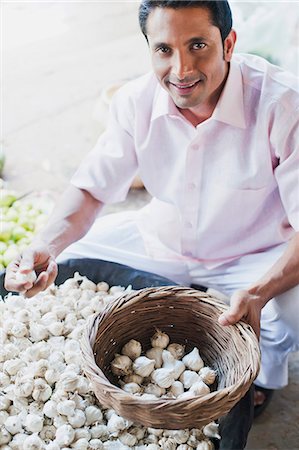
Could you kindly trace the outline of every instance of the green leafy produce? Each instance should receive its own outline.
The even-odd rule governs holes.
[[[20,195],[13,191],[0,188],[0,270],[2,270],[19,254],[30,244],[34,236],[45,223],[48,215],[53,206],[53,200],[46,194],[35,194],[19,199]]]

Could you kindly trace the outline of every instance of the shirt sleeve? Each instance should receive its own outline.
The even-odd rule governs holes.
[[[299,231],[299,108],[297,107],[292,114],[283,114],[277,122],[275,134],[276,134],[276,147],[275,151],[279,161],[279,163],[275,170],[275,176],[277,181],[281,199],[289,222],[295,231]]]
[[[128,93],[126,89],[121,88],[113,97],[111,105],[107,129],[100,137],[94,147],[83,161],[71,179],[71,184],[79,188],[86,190],[95,198],[104,203],[113,203],[125,200],[130,187],[138,168],[133,135],[133,108]]]

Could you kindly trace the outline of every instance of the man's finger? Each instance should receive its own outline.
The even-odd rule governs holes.
[[[25,297],[30,298],[40,292],[44,290],[53,283],[57,275],[58,271],[57,265],[55,261],[53,259],[49,264],[47,270],[40,273],[37,279],[32,287],[26,291],[25,296]]]
[[[28,289],[24,294],[24,295],[26,298],[30,298],[37,294],[39,292],[43,290],[47,287],[48,275],[46,271],[40,273],[32,288]]]

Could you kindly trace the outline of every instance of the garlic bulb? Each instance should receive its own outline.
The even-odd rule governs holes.
[[[193,384],[199,381],[200,381],[200,377],[196,372],[189,370],[185,370],[181,375],[179,379],[183,384],[185,389],[189,389]]]
[[[156,397],[160,397],[165,394],[166,390],[158,385],[151,383],[150,383],[144,387],[144,392],[148,394],[152,394],[156,396]]]
[[[22,422],[19,416],[18,415],[14,415],[9,417],[5,420],[4,425],[6,429],[9,433],[13,435],[21,432],[22,430]]]
[[[49,399],[52,393],[52,389],[51,388],[42,378],[39,378],[34,381],[34,386],[32,394],[33,399],[36,400],[45,402]]]
[[[85,409],[86,421],[85,425],[88,426],[97,422],[101,422],[103,418],[103,415],[101,409],[95,406],[91,405],[92,406],[89,406]]]
[[[63,400],[56,405],[56,409],[59,414],[67,416],[72,416],[75,412],[76,405],[75,401],[71,400]]]
[[[169,394],[170,392],[174,397],[178,397],[180,395],[184,392],[184,387],[183,383],[177,380],[173,382],[169,390]]]
[[[37,434],[32,434],[25,439],[23,443],[23,450],[39,450],[43,449],[43,441],[39,438]]]
[[[10,442],[12,437],[8,430],[4,427],[1,427],[0,430],[0,440],[1,450],[3,445],[6,444]]]
[[[178,430],[165,430],[164,435],[164,436],[168,437],[166,436],[172,437],[177,444],[183,444],[187,442],[189,438],[190,434],[188,429],[180,429]]]
[[[185,369],[185,366],[183,362],[176,359],[174,357],[169,351],[163,349],[162,353],[162,357],[163,363],[162,367],[165,368],[172,368],[175,374],[175,379],[178,379]]]
[[[152,374],[151,377],[154,382],[159,386],[163,388],[168,388],[171,386],[175,379],[175,371],[170,368],[162,368],[158,369],[155,369]]]
[[[163,361],[162,360],[162,353],[163,349],[158,347],[156,347],[149,349],[146,353],[146,355],[149,359],[154,360],[155,360],[155,368],[161,368],[162,366]]]
[[[132,394],[140,393],[142,390],[140,385],[136,383],[132,382],[131,383],[127,383],[121,384],[122,389],[126,392]]]
[[[54,425],[45,425],[39,434],[40,438],[45,442],[52,441],[55,439],[56,431],[56,427],[55,429]]]
[[[8,408],[11,404],[11,400],[10,400],[6,397],[4,395],[0,395],[0,411],[7,410]]]
[[[46,417],[50,418],[54,418],[57,414],[57,403],[51,399],[44,404],[43,412]]]
[[[185,346],[176,343],[172,343],[168,345],[167,350],[172,354],[175,359],[180,359],[184,356],[185,352]]]
[[[214,383],[216,376],[216,372],[212,369],[208,367],[202,367],[204,368],[200,369],[199,374],[200,377],[203,381],[204,382],[209,385]]]
[[[136,436],[128,432],[124,431],[125,432],[120,433],[119,438],[120,442],[125,445],[129,446],[130,448],[134,446],[135,445],[137,441]]]
[[[210,423],[205,426],[204,425],[203,431],[204,435],[208,437],[213,438],[221,439],[221,437],[218,432],[219,424],[218,424],[214,422],[210,422]]]
[[[114,413],[113,413],[111,417],[109,419],[107,423],[107,428],[110,433],[114,435],[118,435],[119,432],[124,430],[125,428],[126,430],[126,424],[125,419],[121,417]]]
[[[32,284],[36,281],[37,277],[35,271],[33,270],[27,273],[22,273],[22,272],[18,270],[15,275],[16,281],[18,281],[20,283],[32,283]]]
[[[86,418],[84,411],[77,409],[76,409],[74,413],[74,414],[68,416],[68,421],[70,425],[74,428],[79,428],[83,426],[85,424]]]
[[[89,446],[89,443],[87,439],[83,438],[80,439],[74,442],[71,446],[73,448],[79,450],[88,450]]]
[[[196,448],[196,450],[214,450],[215,447],[214,446],[212,442],[208,440],[203,440],[199,442]]]
[[[143,378],[142,376],[135,374],[131,374],[124,377],[123,380],[126,383],[131,383],[142,384]]]
[[[75,432],[71,425],[66,424],[59,427],[56,432],[56,440],[59,445],[67,446],[71,444],[73,441],[75,436]]]
[[[127,375],[131,373],[132,361],[129,357],[125,355],[121,355],[117,354],[111,363],[111,369],[113,374],[118,376]]]
[[[133,363],[133,367],[134,373],[143,377],[147,377],[151,374],[153,370],[155,365],[155,361],[150,359],[145,356],[139,356]]]
[[[158,329],[157,330],[154,334],[151,339],[151,343],[152,347],[158,347],[163,349],[167,347],[169,343],[169,336],[165,333]]]
[[[202,359],[199,354],[197,347],[193,347],[195,348],[189,353],[184,356],[182,360],[186,367],[191,370],[195,371],[199,371],[203,366],[204,368],[204,363]]]
[[[134,360],[141,355],[142,349],[141,343],[133,339],[132,339],[129,341],[122,347],[121,352],[122,354],[127,356],[132,360]]]
[[[26,429],[31,432],[34,433],[38,433],[42,430],[43,426],[43,419],[40,415],[34,414],[28,414],[25,420],[24,424]]]
[[[208,386],[201,380],[195,383],[190,387],[190,391],[191,391],[193,395],[206,395],[210,393],[210,390]]]
[[[98,439],[91,439],[89,442],[89,448],[92,450],[104,450],[104,447],[102,441]]]

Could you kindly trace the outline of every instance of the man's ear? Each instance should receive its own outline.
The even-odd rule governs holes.
[[[224,58],[226,62],[230,62],[233,52],[237,37],[235,30],[231,29],[230,33],[228,35],[224,41]]]

